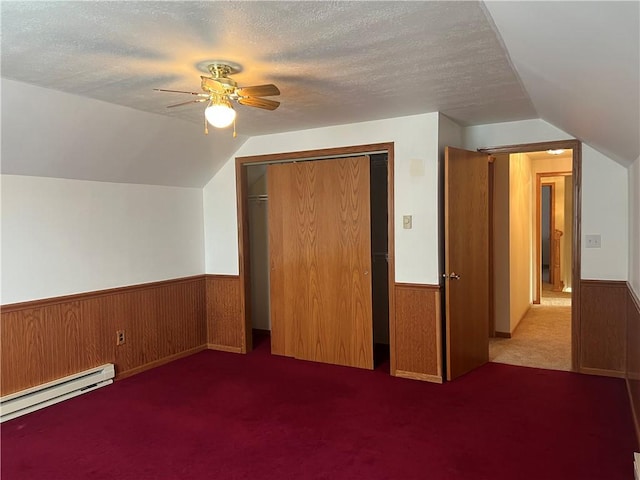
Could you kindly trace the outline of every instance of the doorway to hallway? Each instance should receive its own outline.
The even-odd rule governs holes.
[[[570,149],[556,155],[543,151],[497,155],[494,164],[494,223],[493,228],[494,242],[494,331],[490,331],[489,358],[492,362],[568,371],[572,370],[572,303],[574,227],[573,190],[573,153]]]

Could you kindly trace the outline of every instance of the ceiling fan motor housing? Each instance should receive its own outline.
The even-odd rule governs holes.
[[[227,76],[237,72],[237,69],[227,64],[223,64],[213,63],[208,66],[208,69],[211,74],[211,77],[201,77],[202,81],[201,85],[203,90],[211,94],[225,94],[230,95],[234,94],[238,83]]]

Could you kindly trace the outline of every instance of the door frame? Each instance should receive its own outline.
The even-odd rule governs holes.
[[[252,323],[250,307],[251,303],[249,218],[248,211],[248,188],[246,167],[250,165],[303,161],[326,160],[351,156],[359,156],[386,152],[388,164],[387,174],[388,244],[388,275],[390,364],[391,374],[395,375],[395,306],[394,295],[395,287],[394,194],[394,142],[380,143],[312,150],[239,157],[235,158],[236,182],[236,192],[238,227],[238,241],[240,296],[240,313],[242,338],[244,342],[241,348],[244,353],[252,350]]]
[[[555,229],[555,204],[556,200],[555,193],[555,183],[545,183],[544,179],[551,177],[562,177],[571,176],[573,172],[559,171],[554,172],[536,173],[536,196],[535,201],[536,215],[535,213],[536,223],[534,231],[535,239],[535,250],[534,281],[533,304],[540,304],[542,293],[541,287],[542,283],[542,266],[541,268],[542,254],[541,210],[542,204],[542,199],[541,190],[543,186],[549,186],[551,191],[550,200],[551,207],[550,216],[550,241],[552,242]],[[553,265],[554,255],[553,249],[550,248],[550,262],[549,283],[553,283],[554,278],[551,267]]]
[[[578,140],[573,139],[569,140],[563,140],[533,143],[478,148],[477,151],[490,154],[513,153],[524,153],[557,149],[572,149],[573,212],[572,250],[572,295],[571,318],[571,341],[572,371],[579,372],[579,361],[581,353],[580,336],[581,321],[580,317],[581,269],[581,229],[582,167],[582,143]]]

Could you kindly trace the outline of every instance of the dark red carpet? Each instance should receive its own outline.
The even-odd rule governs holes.
[[[206,351],[138,375],[96,391],[2,424],[2,480],[25,479],[392,479],[539,479],[632,479],[633,450],[637,449],[624,381],[503,365],[490,364],[452,383],[437,385],[390,377],[382,369],[373,372],[299,361],[270,355],[265,342],[253,354],[245,355]]]

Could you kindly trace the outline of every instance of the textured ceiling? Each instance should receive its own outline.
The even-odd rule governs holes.
[[[442,112],[463,125],[532,118],[537,116],[479,2],[50,2],[2,2],[2,73],[3,77],[202,124],[202,104],[166,110],[166,105],[188,99],[180,95],[154,92],[153,88],[199,91],[199,68],[210,59],[226,59],[242,65],[243,71],[234,77],[241,86],[275,82],[280,88],[282,106],[274,112],[238,106],[238,131],[244,135],[256,135],[435,111]]]
[[[626,166],[639,156],[639,2],[596,2],[336,1],[285,2],[277,1],[155,2],[119,1],[0,1],[2,42],[0,70],[3,80],[2,173],[201,187],[249,136],[439,111],[463,126],[541,118]],[[234,78],[242,86],[275,82],[281,90],[281,108],[272,112],[238,105],[237,140],[226,130],[202,136],[203,104],[167,109],[166,105],[188,100],[183,95],[153,92],[153,88],[198,91],[202,69],[211,60],[229,60],[244,67]],[[97,100],[81,104],[52,89]],[[105,118],[92,120],[88,112],[96,110]],[[104,147],[98,152],[90,147],[97,142]],[[141,134],[147,143],[138,145]],[[82,147],[72,144],[82,138]]]

